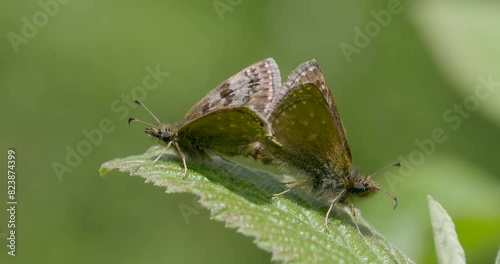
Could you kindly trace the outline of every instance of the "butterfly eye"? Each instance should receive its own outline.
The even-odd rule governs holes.
[[[366,187],[364,183],[360,182],[356,182],[355,184],[354,182],[353,191],[355,193],[361,193],[365,191],[366,189]]]
[[[169,142],[171,139],[171,134],[167,131],[163,131],[162,133],[161,131],[160,138],[161,140],[165,142]]]

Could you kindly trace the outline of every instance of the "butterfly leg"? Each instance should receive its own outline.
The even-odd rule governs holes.
[[[345,190],[343,191],[333,199],[327,212],[326,215],[324,222],[326,230],[329,231],[328,224],[329,216],[334,206],[345,193]]]
[[[162,149],[162,151],[158,157],[153,160],[153,163],[157,162],[165,153],[168,148],[169,148],[170,144],[170,142],[167,146]]]
[[[152,164],[158,161],[165,153],[168,148],[169,148],[170,144],[170,142],[167,146],[162,149],[162,151],[159,156],[154,159],[151,163]],[[140,168],[144,166],[144,164],[140,164],[142,165],[138,165],[134,170],[134,173],[136,173]]]
[[[296,181],[283,182],[277,181],[279,180],[274,181],[278,184],[282,184],[286,185],[290,184],[297,183]]]
[[[296,182],[296,184],[294,186],[282,192],[278,193],[272,195],[271,198],[277,197],[285,194],[303,185],[306,181],[307,180],[302,180],[298,182]]]
[[[358,220],[357,215],[355,211],[354,204],[352,202],[348,205],[350,205],[351,213],[352,211],[353,220],[357,229],[357,231],[360,233],[358,234],[362,234],[358,225]]]
[[[181,158],[183,162],[184,169],[184,173],[183,177],[185,178],[187,175],[188,168],[187,165],[186,158],[184,154],[181,149],[177,143],[174,143],[174,145],[177,151],[181,157]]]

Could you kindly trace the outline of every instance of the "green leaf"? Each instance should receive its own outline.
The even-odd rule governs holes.
[[[437,257],[440,264],[455,264],[466,263],[465,254],[463,249],[458,239],[454,224],[451,218],[442,206],[430,196],[428,196],[428,201],[429,205],[432,229],[433,230]]]
[[[500,248],[495,259],[495,264],[500,264]]]
[[[115,169],[145,178],[146,182],[150,182],[167,188],[167,193],[185,192],[194,194],[200,197],[200,204],[210,210],[213,219],[226,222],[228,227],[236,228],[239,232],[255,238],[255,243],[261,248],[272,253],[272,260],[290,262],[313,263],[413,263],[410,259],[388,242],[361,218],[358,211],[358,223],[364,235],[360,235],[356,229],[348,208],[335,209],[330,218],[329,232],[324,229],[324,218],[328,205],[318,203],[300,190],[295,190],[283,197],[269,198],[272,194],[285,190],[286,186],[278,182],[284,179],[259,170],[255,170],[217,158],[212,162],[203,165],[188,163],[189,171],[184,178],[181,160],[172,152],[168,152],[157,162],[152,162],[161,152],[161,147],[153,147],[144,154],[117,159],[104,163],[100,170],[102,175]]]

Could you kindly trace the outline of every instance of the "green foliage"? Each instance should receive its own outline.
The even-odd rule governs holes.
[[[465,254],[463,249],[458,239],[454,224],[451,218],[442,206],[430,196],[428,196],[428,200],[431,220],[432,228],[433,229],[436,252],[439,263],[444,264],[453,264],[466,263]]]
[[[336,263],[413,263],[410,259],[383,238],[359,216],[358,223],[363,233],[361,236],[357,231],[348,208],[340,208],[335,210],[330,219],[329,232],[324,229],[324,218],[327,206],[311,199],[299,189],[284,197],[276,198],[268,198],[273,194],[286,189],[285,185],[278,183],[278,177],[262,171],[251,169],[216,158],[213,162],[203,165],[188,163],[189,171],[185,178],[180,159],[170,151],[154,164],[152,160],[161,152],[161,148],[153,147],[143,154],[109,161],[103,164],[100,171],[102,175],[114,169],[143,177],[147,182],[151,182],[158,186],[166,187],[168,193],[185,192],[192,193],[200,197],[200,203],[210,211],[213,219],[224,221],[228,227],[235,228],[241,233],[255,238],[255,243],[261,248],[271,252],[274,260],[290,262],[313,263],[325,262]]]

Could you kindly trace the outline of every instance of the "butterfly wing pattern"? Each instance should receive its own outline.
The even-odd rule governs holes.
[[[206,114],[222,108],[238,107],[243,106],[247,107],[264,117],[271,113],[271,102],[275,97],[279,91],[281,86],[281,79],[279,69],[274,59],[269,58],[251,65],[229,78],[207,94],[207,95],[189,110],[185,117],[186,122],[201,118]]]
[[[210,152],[214,152],[219,155],[245,155],[250,144],[258,141],[263,137],[269,134],[269,127],[264,117],[271,112],[271,103],[281,86],[281,79],[278,67],[274,59],[268,58],[247,67],[220,84],[189,110],[185,117],[185,121],[178,125],[177,140],[180,149],[192,158],[207,158]]]
[[[320,190],[327,178],[339,181],[350,175],[352,160],[351,154],[336,106],[321,69],[315,61],[310,61],[302,64],[291,73],[281,92],[274,101],[275,109],[268,118],[274,132],[273,137],[268,140],[267,149],[282,163],[303,171],[309,176],[309,182],[313,188]]]
[[[271,103],[281,86],[280,72],[274,59],[268,58],[247,67],[228,79],[211,91],[189,110],[184,121],[174,124],[162,124],[147,107],[137,100],[133,100],[150,113],[159,124],[155,126],[131,117],[128,122],[141,122],[150,126],[144,131],[150,136],[157,139],[160,143],[166,146],[159,158],[169,146],[173,145],[182,159],[184,167],[184,175],[188,174],[186,161],[187,157],[194,159],[209,159],[211,154],[224,155],[248,155],[248,149],[252,149],[251,144],[270,134],[270,127],[264,117],[271,112]]]
[[[353,195],[360,197],[365,197],[375,193],[380,189],[379,184],[372,180],[370,176],[366,177],[352,171],[352,156],[336,105],[328,86],[324,75],[318,64],[313,60],[302,64],[290,74],[289,78],[273,101],[273,112],[266,117],[271,125],[273,134],[265,139],[265,150],[271,153],[277,163],[302,171],[302,179],[292,189],[303,184],[310,186],[312,193],[319,199],[330,204],[325,220],[325,226],[328,230],[328,219],[333,206],[338,202],[350,204],[352,213],[355,217],[355,212],[352,200]],[[396,197],[391,196],[394,200],[397,205]],[[360,230],[355,220],[356,228]],[[290,189],[279,194],[287,193]]]

